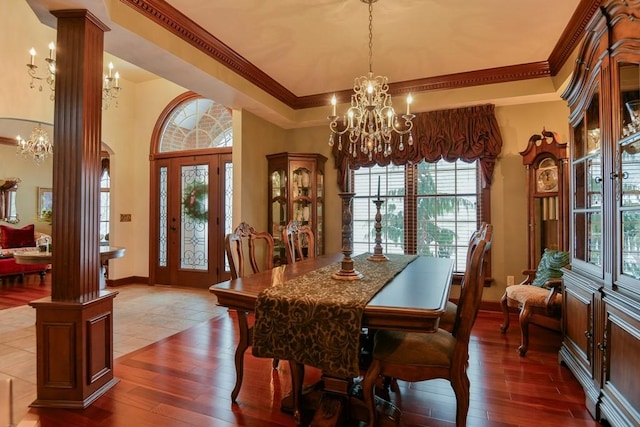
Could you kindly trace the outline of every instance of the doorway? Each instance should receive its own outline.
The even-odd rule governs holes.
[[[224,247],[224,236],[231,231],[232,209],[232,141],[231,110],[212,101],[190,92],[175,99],[165,110],[160,119],[153,139],[151,173],[150,251],[149,266],[150,284],[157,284],[206,288],[230,277]]]
[[[207,288],[212,285],[228,278],[228,272],[225,266],[224,237],[226,233],[226,200],[230,199],[226,189],[230,187],[232,169],[231,152],[215,154],[159,159],[154,162],[154,198],[158,201],[155,205],[155,229],[152,283],[159,284]]]

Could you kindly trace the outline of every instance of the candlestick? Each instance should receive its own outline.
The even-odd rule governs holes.
[[[30,56],[30,65],[34,65],[34,61],[36,53],[35,49],[33,48],[31,48],[29,52]]]
[[[374,253],[367,259],[375,262],[381,262],[388,261],[388,257],[383,254],[381,242],[382,242],[381,233],[382,226],[381,223],[381,206],[384,202],[378,198],[379,199],[372,202],[376,205],[375,228],[376,233],[375,240]]]
[[[407,107],[406,114],[409,115],[410,113],[410,105],[412,102],[412,97],[410,93],[407,97]]]
[[[332,111],[332,116],[336,116],[336,107],[337,101],[335,95],[333,95],[331,99],[331,103],[333,108]]]
[[[380,196],[381,182],[381,178],[382,177],[378,176],[378,183],[377,196],[377,200],[380,200]]]
[[[48,46],[49,48],[49,59],[53,59],[53,53],[55,49],[55,44],[52,42],[50,42]]]
[[[332,278],[339,280],[359,280],[363,278],[363,274],[354,269],[354,262],[351,256],[353,249],[352,245],[353,241],[352,214],[352,200],[355,193],[348,191],[338,194],[342,200],[342,248],[343,258],[340,271],[332,274]],[[349,168],[346,172],[350,173]]]
[[[112,77],[112,72],[114,67],[112,62],[111,61],[108,65],[108,76],[111,77]]]

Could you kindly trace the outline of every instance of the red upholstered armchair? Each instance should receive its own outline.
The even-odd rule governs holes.
[[[37,250],[36,241],[41,238],[49,236],[34,230],[34,225],[31,224],[21,228],[16,228],[4,225],[0,225],[0,278],[9,277],[19,277],[21,281],[26,273],[38,273],[43,281],[49,266],[48,264],[37,264],[31,265],[17,264],[13,256],[14,252]]]

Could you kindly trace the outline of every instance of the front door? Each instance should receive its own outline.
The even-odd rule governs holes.
[[[219,153],[166,158],[160,158],[154,161],[154,178],[152,184],[154,194],[152,206],[152,246],[150,263],[151,283],[206,288],[228,278],[228,272],[225,267],[224,236],[230,227],[231,213],[231,188],[232,166],[230,149]]]

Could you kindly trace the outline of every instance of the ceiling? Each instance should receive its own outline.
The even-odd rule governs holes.
[[[105,36],[105,51],[122,61],[116,65],[125,80],[137,82],[159,76],[234,108],[246,108],[285,127],[293,127],[295,123],[314,123],[299,110],[310,108],[326,111],[331,93],[342,92],[342,102],[346,101],[355,78],[368,72],[368,6],[360,0],[227,0],[203,1],[181,0],[26,0],[43,23],[55,28],[56,20],[48,11],[63,9],[87,9],[111,29]],[[393,94],[456,87],[456,76],[468,76],[460,87],[486,83],[481,70],[500,69],[505,81],[553,76],[558,65],[552,59],[566,60],[569,54],[560,50],[562,43],[575,50],[577,35],[600,2],[596,0],[477,0],[464,2],[447,0],[377,0],[373,5],[373,72],[388,76]],[[424,111],[436,109],[426,96],[422,101],[416,95],[416,109]],[[184,38],[194,35],[196,47],[185,45]],[[557,88],[550,86],[547,94],[557,100]],[[170,33],[167,28],[182,32],[183,40]],[[532,100],[544,100],[539,91]],[[156,16],[159,22],[153,24],[148,18]]]

